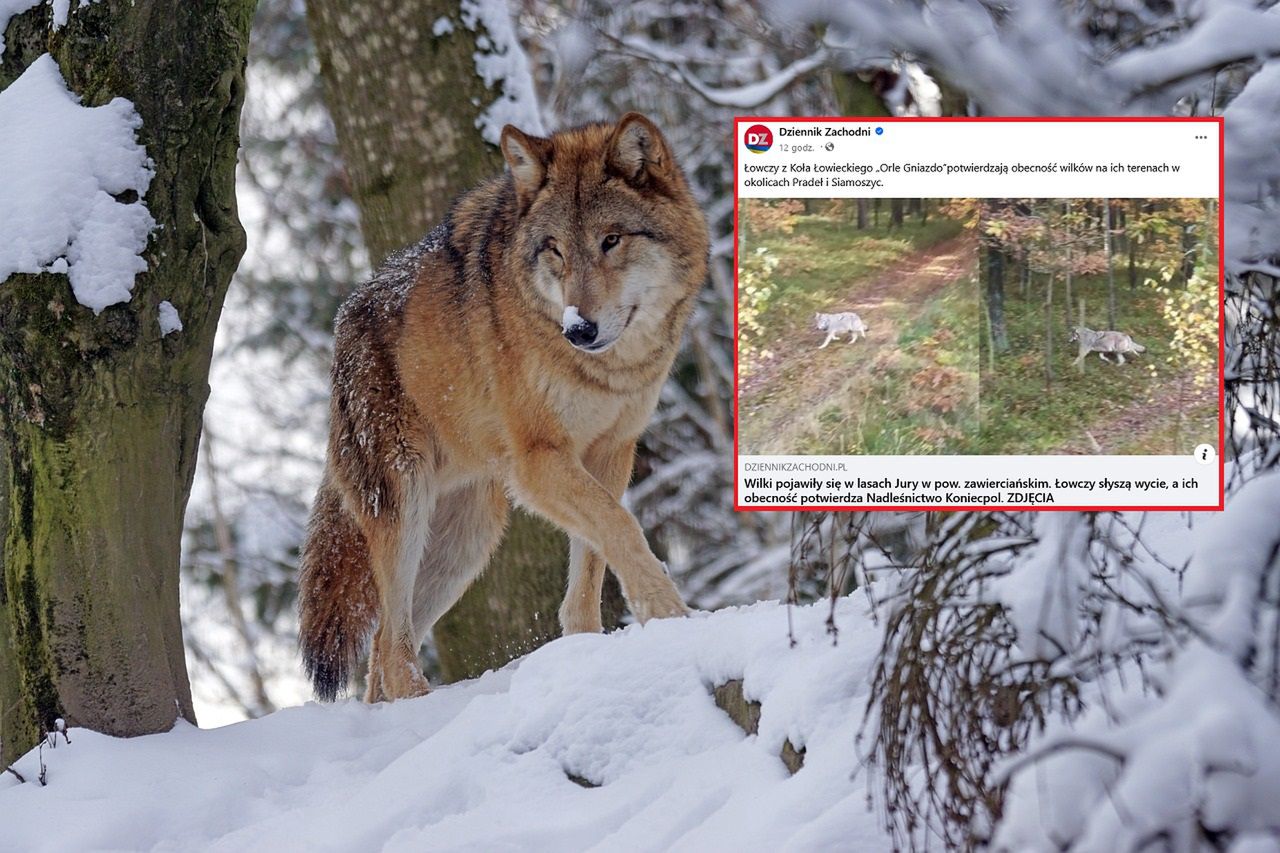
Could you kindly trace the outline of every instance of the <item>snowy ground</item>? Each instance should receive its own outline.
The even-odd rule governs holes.
[[[867,802],[866,773],[859,774],[855,739],[866,703],[870,668],[881,634],[861,594],[838,603],[839,644],[825,633],[827,604],[791,609],[797,646],[788,644],[788,609],[774,602],[637,626],[609,635],[581,635],[558,640],[501,671],[412,700],[369,707],[351,699],[331,706],[311,704],[210,731],[183,725],[170,733],[125,741],[72,729],[70,744],[46,751],[48,787],[0,776],[0,815],[5,849],[36,851],[96,849],[333,850],[739,850],[890,849]],[[714,704],[710,687],[740,677],[747,697],[763,703],[758,736],[748,736]],[[778,756],[786,738],[806,750],[804,766],[792,777]],[[16,765],[30,780],[39,772],[34,751]],[[600,786],[587,788],[570,780],[569,773]]]

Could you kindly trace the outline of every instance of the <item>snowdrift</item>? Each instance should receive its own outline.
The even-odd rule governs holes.
[[[38,786],[39,760],[34,750],[15,765],[29,783],[0,774],[0,823],[4,849],[253,850],[739,850],[889,849],[867,802],[866,774],[859,774],[856,739],[867,698],[868,671],[881,638],[864,599],[856,593],[836,606],[837,644],[826,631],[828,604],[790,609],[795,645],[789,641],[787,607],[773,602],[635,626],[610,635],[579,635],[558,640],[498,672],[415,699],[370,707],[353,700],[287,709],[264,718],[211,730],[182,725],[169,733],[127,740],[72,728],[69,743],[44,751],[48,785]],[[746,700],[760,702],[758,733],[749,735],[714,701],[713,690],[740,679]],[[804,762],[793,776],[781,758],[788,741]]]

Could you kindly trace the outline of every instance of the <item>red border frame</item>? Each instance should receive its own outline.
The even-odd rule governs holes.
[[[734,120],[733,146],[734,182],[734,460],[734,511],[930,511],[1219,511],[1225,508],[1225,286],[1224,220],[1225,148],[1224,119],[1220,116],[1205,117],[1105,116],[1073,117],[928,117],[736,116]],[[1217,505],[1147,506],[1109,506],[975,505],[929,506],[833,505],[809,506],[774,505],[741,506],[739,491],[739,469],[738,338],[739,334],[738,313],[738,208],[739,160],[742,136],[740,125],[744,123],[781,122],[849,123],[930,122],[1122,122],[1216,123],[1218,128],[1219,158],[1218,203],[1219,306],[1219,425],[1218,448],[1219,470],[1219,500]]]

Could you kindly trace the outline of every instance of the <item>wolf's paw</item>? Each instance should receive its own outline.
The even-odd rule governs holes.
[[[407,660],[394,663],[383,671],[381,681],[383,698],[392,701],[399,699],[414,698],[423,696],[430,692],[429,682],[416,663]]]
[[[671,587],[670,589],[652,594],[633,602],[632,609],[635,616],[641,624],[655,618],[669,618],[686,616],[691,612],[675,589]]]

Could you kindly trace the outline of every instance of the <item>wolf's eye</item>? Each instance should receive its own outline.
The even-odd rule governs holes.
[[[547,237],[542,241],[541,250],[546,251],[550,251],[558,257],[562,257],[558,249],[557,241],[552,237]]]
[[[617,234],[607,234],[602,241],[602,251],[607,252],[618,245],[620,241],[620,236]]]

